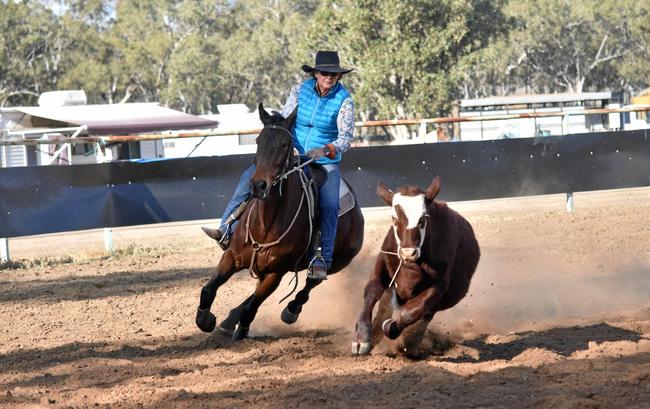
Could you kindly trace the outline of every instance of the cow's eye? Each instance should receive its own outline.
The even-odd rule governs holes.
[[[392,217],[392,224],[395,226],[397,226],[397,218],[393,216]]]

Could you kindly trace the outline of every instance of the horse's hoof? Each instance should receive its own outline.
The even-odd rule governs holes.
[[[293,324],[298,320],[299,314],[300,313],[292,313],[287,306],[282,312],[281,315],[281,319],[284,323],[289,324]]]
[[[245,328],[240,325],[239,325],[235,331],[233,335],[233,340],[235,341],[239,341],[244,339],[248,336],[249,328]]]
[[[369,342],[358,342],[354,341],[356,342],[352,342],[352,354],[355,355],[368,355],[371,349],[371,343]]]
[[[232,328],[228,328],[221,325],[218,328],[217,326],[217,331],[221,334],[229,337],[233,336],[234,332],[234,329]]]
[[[392,340],[396,339],[399,335],[399,333],[396,322],[394,320],[390,319],[386,319],[382,324],[382,329],[384,333],[388,338]]]
[[[208,309],[203,310],[198,308],[196,316],[196,324],[202,331],[210,333],[215,329],[216,325],[216,319],[215,315],[211,313]]]

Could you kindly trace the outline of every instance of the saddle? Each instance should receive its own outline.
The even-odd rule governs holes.
[[[311,181],[312,195],[315,200],[310,202],[314,204],[315,208],[312,213],[318,215],[318,206],[315,205],[318,201],[318,190],[327,181],[327,171],[323,165],[311,163],[307,169],[306,173]],[[345,179],[341,178],[341,181],[339,191],[339,207],[338,216],[339,218],[354,208],[356,204],[356,200]]]

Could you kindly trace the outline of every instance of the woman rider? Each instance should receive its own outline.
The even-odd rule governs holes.
[[[317,51],[314,66],[303,65],[302,69],[312,77],[294,85],[280,115],[286,118],[298,107],[296,122],[292,131],[294,146],[299,152],[313,158],[327,170],[328,176],[327,180],[319,189],[322,259],[317,257],[312,260],[311,277],[322,280],[327,278],[327,270],[331,267],[333,250],[338,220],[340,176],[339,163],[343,153],[349,149],[354,135],[354,104],[348,91],[339,81],[342,77],[354,69],[341,67],[337,51]],[[238,209],[250,196],[249,180],[255,169],[254,164],[242,174],[232,199],[225,209],[222,219],[222,225],[217,229],[202,228],[208,236],[216,240],[223,249],[227,248],[236,220],[244,209]]]

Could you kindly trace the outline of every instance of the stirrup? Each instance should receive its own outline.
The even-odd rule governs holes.
[[[222,236],[221,239],[217,240],[217,244],[221,247],[221,249],[225,251],[229,246],[230,242],[230,238],[231,234],[230,230],[231,224],[226,224],[225,227],[225,231],[222,232]]]
[[[327,280],[327,264],[322,256],[316,255],[310,262],[308,268],[308,272],[307,277],[312,279],[321,281],[323,280]],[[323,268],[318,268],[314,269],[314,265],[317,261],[322,264]]]
[[[225,231],[221,230],[221,228],[213,229],[202,226],[201,227],[204,233],[217,242],[217,243],[224,251],[228,248],[230,241],[230,225],[225,225]]]

